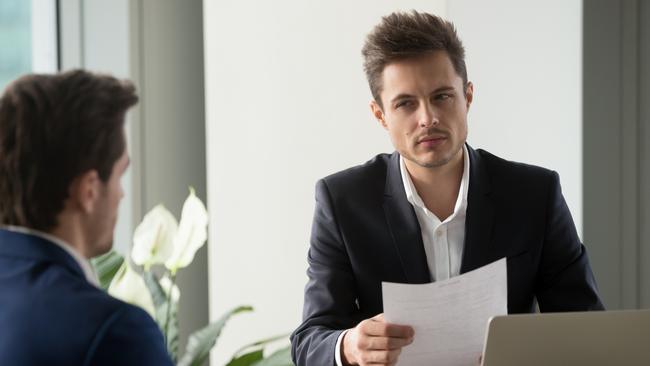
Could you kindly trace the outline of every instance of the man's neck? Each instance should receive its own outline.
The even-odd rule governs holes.
[[[65,218],[59,217],[59,225],[55,228],[47,233],[60,239],[77,252],[85,258],[90,258],[86,250],[82,233],[79,228],[79,225],[74,225],[71,221],[72,218]]]
[[[451,161],[441,166],[431,168],[427,167],[423,167],[409,160],[405,159],[405,164],[410,177],[420,197],[427,208],[430,211],[443,221],[453,213],[456,201],[459,193],[464,167],[463,149],[461,148]]]

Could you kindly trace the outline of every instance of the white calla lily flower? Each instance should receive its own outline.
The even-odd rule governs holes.
[[[131,304],[138,306],[142,308],[153,317],[155,316],[155,309],[152,298],[143,278],[128,265],[126,260],[122,265],[113,279],[108,289],[108,293],[114,297]]]
[[[205,243],[207,239],[207,231],[208,217],[206,208],[202,201],[196,196],[193,188],[190,188],[190,193],[185,202],[182,209],[181,218],[177,234],[174,239],[173,250],[171,255],[164,264],[170,270],[172,275],[175,275],[176,271],[189,265],[192,261],[196,253]]]
[[[144,266],[145,270],[149,270],[150,266],[154,264],[164,264],[173,252],[174,239],[178,231],[178,224],[174,216],[162,205],[158,205],[147,213],[142,221],[135,230],[133,240],[133,246],[131,254],[131,258],[135,264]]]

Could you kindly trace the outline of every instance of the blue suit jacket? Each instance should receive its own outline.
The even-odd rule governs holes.
[[[173,365],[166,351],[162,334],[153,319],[143,310],[118,300],[87,282],[81,269],[72,257],[62,249],[49,241],[35,236],[0,229],[0,365],[48,365],[52,366],[97,365]]]
[[[381,288],[381,281],[404,283],[427,283],[431,281],[419,225],[413,208],[407,200],[399,166],[399,154],[380,154],[363,165],[343,171],[320,180],[316,188],[316,206],[308,258],[308,282],[305,289],[303,322],[292,335],[292,357],[297,366],[334,365],[335,343],[342,330],[353,327],[361,321],[383,312]],[[512,313],[533,312],[537,301],[542,312],[603,309],[584,247],[579,240],[573,221],[561,192],[557,173],[542,168],[506,161],[481,150],[474,150],[468,145],[470,168],[464,247],[460,273],[467,272],[507,256],[508,286],[508,311]]]

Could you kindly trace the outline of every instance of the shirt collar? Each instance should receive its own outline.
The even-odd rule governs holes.
[[[56,245],[62,249],[72,257],[82,270],[87,281],[99,288],[99,283],[96,275],[88,259],[85,258],[68,243],[57,237],[50,234],[33,229],[21,226],[2,226],[6,230],[39,237]]]
[[[466,145],[463,143],[463,174],[461,179],[461,183],[458,196],[455,205],[453,214],[447,219],[449,220],[466,211],[469,181],[470,164],[469,153]],[[404,159],[400,154],[400,170],[403,184],[407,199],[413,206],[418,207],[426,211],[428,211],[417,191],[412,181],[405,164]]]

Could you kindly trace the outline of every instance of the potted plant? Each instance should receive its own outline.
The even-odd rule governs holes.
[[[101,285],[112,296],[143,308],[155,319],[163,334],[171,358],[180,366],[201,366],[207,359],[225,325],[232,316],[253,310],[252,306],[239,306],[225,313],[217,320],[191,334],[183,354],[179,358],[178,341],[178,309],[181,293],[175,282],[178,271],[190,265],[197,251],[205,244],[207,237],[208,214],[204,204],[195,194],[191,187],[190,192],[183,206],[180,222],[162,205],[158,205],[147,213],[134,232],[130,261],[113,251],[92,260]],[[292,366],[289,347],[285,347],[267,355],[267,345],[286,339],[287,335],[280,335],[261,340],[240,348],[226,366]]]

